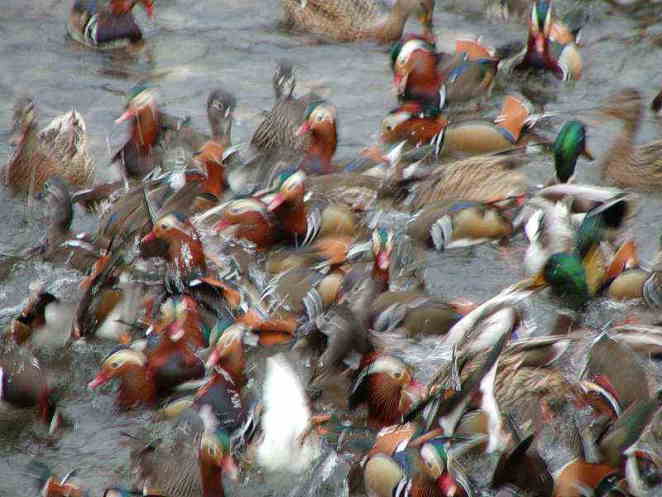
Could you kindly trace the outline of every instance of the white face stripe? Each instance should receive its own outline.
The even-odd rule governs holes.
[[[410,40],[404,44],[399,53],[395,64],[404,64],[409,58],[413,52],[419,49],[427,48],[427,43],[421,40]]]

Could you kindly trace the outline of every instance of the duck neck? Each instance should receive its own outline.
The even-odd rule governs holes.
[[[640,117],[641,113],[635,118],[623,119],[623,127],[621,132],[614,141],[606,154],[607,159],[602,163],[602,173],[604,179],[623,171],[623,166],[629,166],[633,164],[635,157],[635,141],[640,125]]]
[[[159,124],[158,109],[153,105],[146,105],[138,111],[135,118],[131,133],[131,141],[138,146],[144,151],[149,151],[156,143],[159,131]]]
[[[137,0],[112,0],[108,6],[111,13],[116,16],[120,16],[126,14],[131,11],[133,7]]]
[[[240,238],[244,238],[253,242],[260,248],[265,248],[270,245],[273,241],[271,234],[272,227],[269,221],[265,216],[258,212],[250,215],[246,222],[239,223],[237,226],[239,226],[237,237]]]
[[[398,422],[400,415],[398,408],[401,392],[401,388],[399,384],[394,384],[379,377],[382,375],[378,374],[369,380],[372,388],[369,390],[374,394],[369,399],[368,405],[369,409],[369,415],[368,422],[369,426],[376,427],[388,426]]]
[[[324,174],[332,172],[333,167],[331,161],[335,153],[337,145],[337,135],[335,126],[331,126],[321,129],[316,129],[311,132],[311,137],[310,144],[301,166],[307,173],[311,173]]]
[[[380,293],[388,289],[389,283],[389,273],[388,269],[381,269],[374,263],[372,270],[372,278],[379,284],[381,288]]]
[[[384,21],[376,30],[376,36],[380,41],[385,42],[395,41],[401,38],[407,20],[409,16],[409,10],[403,7],[400,0],[397,0]]]
[[[231,144],[231,137],[232,119],[229,115],[228,117],[224,117],[219,120],[210,117],[209,121],[213,140],[225,148],[229,147]]]
[[[211,464],[200,454],[199,459],[200,474],[202,485],[202,497],[224,497],[224,491],[222,479],[222,469],[219,467]]]
[[[146,366],[135,365],[126,370],[122,376],[119,391],[118,402],[122,407],[127,408],[133,407],[140,404],[151,404],[155,401],[156,395],[156,390],[153,380],[148,373]]]
[[[303,239],[307,232],[306,208],[302,197],[285,202],[282,207],[282,214],[281,218],[283,227],[289,234]]]

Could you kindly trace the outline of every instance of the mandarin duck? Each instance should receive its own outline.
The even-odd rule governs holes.
[[[132,13],[134,6],[140,3],[151,19],[153,15],[153,0],[110,0],[104,5],[98,5],[96,1],[90,0],[76,0],[70,12],[67,27],[68,34],[73,40],[90,47],[100,49],[111,49],[138,46],[143,39],[142,33]]]
[[[635,244],[633,240],[629,240],[621,245],[607,270],[608,285],[605,291],[606,295],[615,300],[623,300],[643,298],[645,303],[652,309],[659,309],[662,305],[662,282],[660,274],[662,267],[662,239],[658,244],[658,251],[653,261],[650,270],[645,270],[640,266]]]
[[[362,404],[366,404],[368,409],[368,426],[372,428],[380,428],[400,423],[404,416],[412,406],[419,402],[423,395],[425,390],[421,384],[414,379],[411,369],[402,361],[396,357],[377,353],[366,355],[362,360],[360,371],[354,382],[349,398],[349,408],[353,409]]]
[[[443,108],[446,102],[455,103],[490,94],[497,70],[498,60],[493,57],[489,49],[472,39],[456,39],[454,56],[436,52],[434,45],[422,37],[408,35],[393,46],[391,50],[391,67],[394,75],[393,82],[398,97],[401,102],[416,101],[428,106]]]
[[[410,15],[415,14],[423,26],[426,35],[431,36],[434,0],[396,0],[388,14],[380,14],[379,4],[373,0],[361,0],[357,2],[348,2],[341,0],[334,0],[330,4],[314,0],[307,0],[303,3],[296,0],[282,0],[281,4],[285,12],[284,25],[292,30],[307,32],[337,41],[371,40],[380,43],[389,43],[397,40],[401,37],[406,22]]]
[[[28,465],[28,470],[35,478],[38,489],[43,497],[85,497],[88,495],[82,486],[80,481],[75,477],[76,470],[72,470],[61,478],[54,474],[50,468],[45,464],[33,459]]]
[[[321,207],[304,203],[306,173],[300,170],[296,171],[291,170],[280,174],[275,180],[274,184],[276,193],[269,201],[267,209],[278,219],[284,238],[292,240],[298,245],[306,245],[317,238],[331,233],[338,234],[353,234],[356,229],[357,221],[353,213],[347,208],[341,205],[331,204]]]
[[[279,239],[279,226],[273,214],[268,210],[268,206],[258,198],[244,198],[231,201],[223,207],[220,216],[220,221],[213,226],[215,231],[231,234],[234,239],[245,240],[255,245],[258,250],[270,249]]]
[[[142,406],[153,406],[159,398],[171,393],[173,387],[188,380],[199,378],[204,375],[204,365],[200,359],[196,357],[187,345],[175,341],[167,335],[161,335],[154,340],[158,343],[144,353],[126,346],[118,346],[105,357],[101,364],[100,370],[96,377],[88,383],[88,388],[95,389],[116,378],[119,380],[119,389],[116,404],[123,409],[130,409]]]
[[[131,448],[130,460],[135,488],[141,489],[140,495],[167,495],[171,497],[223,497],[225,494],[223,481],[225,476],[234,480],[238,479],[238,470],[231,452],[229,433],[222,427],[210,409],[206,408],[194,416],[193,421],[178,430],[175,440],[169,443],[159,440],[148,443],[133,437],[128,441]]]
[[[506,199],[502,206],[496,201],[491,203],[435,201],[429,204],[415,214],[407,224],[407,234],[414,239],[439,251],[459,247],[469,246],[495,240],[499,240],[510,237],[513,232],[512,220],[505,214],[505,209],[509,207],[510,199]]]
[[[473,494],[472,487],[455,458],[450,457],[448,452],[449,442],[447,438],[438,437],[430,439],[419,446],[407,446],[390,455],[379,453],[369,457],[364,466],[364,482],[367,495],[371,497],[406,496],[416,496],[441,497],[449,495],[455,495],[462,497]]]
[[[62,424],[63,419],[56,402],[56,398],[46,372],[35,357],[26,350],[7,343],[0,352],[0,417],[4,421],[9,421],[16,427],[18,418],[25,422],[25,409],[33,409],[37,411],[37,419],[47,427],[49,435],[55,434]]]
[[[38,130],[38,119],[33,100],[27,96],[18,100],[14,107],[11,137],[10,142],[15,146],[8,163],[4,165],[2,172],[2,181],[12,193],[23,192],[41,192],[44,184],[50,177],[57,175],[75,185],[84,186],[92,181],[94,174],[94,164],[88,153],[86,145],[87,140],[85,123],[82,116],[74,110],[56,117],[43,130]]]
[[[640,191],[659,191],[662,186],[662,170],[659,157],[662,146],[662,140],[656,140],[644,145],[634,145],[640,127],[643,113],[643,101],[640,93],[637,89],[628,88],[611,95],[606,103],[600,108],[599,113],[607,117],[620,120],[623,126],[621,133],[613,142],[600,163],[601,173],[604,180],[621,187],[634,189]]]
[[[575,34],[566,26],[556,20],[553,11],[553,2],[549,0],[535,0],[531,5],[528,36],[526,48],[511,60],[503,63],[500,67],[531,68],[550,70],[557,78],[564,80],[577,80],[581,78],[583,66],[582,58],[578,47],[575,42]]]

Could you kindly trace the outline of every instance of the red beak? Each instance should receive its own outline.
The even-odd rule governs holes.
[[[218,349],[214,348],[207,360],[206,365],[207,368],[211,368],[215,366],[218,362],[220,358],[220,354],[218,351]]]
[[[238,481],[239,470],[232,456],[227,454],[222,461],[222,465],[223,473],[228,475],[233,481]]]
[[[156,233],[152,231],[153,232],[148,233],[145,237],[143,237],[140,243],[143,244],[151,243],[157,239],[157,237]]]
[[[539,33],[535,35],[534,43],[535,51],[541,55],[545,52],[544,51],[546,40],[544,35]]]
[[[150,4],[145,4],[145,6],[144,7],[147,14],[150,19],[153,19],[154,15],[154,10],[153,3],[148,3]]]
[[[130,109],[126,111],[117,119],[116,119],[115,123],[118,124],[136,116],[135,112],[131,109]]]
[[[283,193],[279,193],[275,195],[275,196],[271,201],[268,206],[268,210],[270,211],[274,211],[276,209],[286,201],[286,197]]]
[[[218,232],[222,231],[226,229],[233,224],[228,220],[224,219],[215,225],[214,230]]]
[[[297,129],[296,134],[296,136],[302,136],[310,132],[311,131],[311,127],[310,122],[306,121]]]
[[[88,384],[88,388],[91,389],[95,389],[100,386],[108,382],[111,378],[111,376],[106,373],[102,371],[90,382]]]
[[[393,83],[396,90],[396,95],[401,95],[405,93],[408,77],[408,73],[403,74],[401,73],[396,73],[393,79]]]
[[[390,261],[390,253],[381,251],[383,252],[378,252],[377,259],[377,265],[379,269],[384,271],[389,269]]]

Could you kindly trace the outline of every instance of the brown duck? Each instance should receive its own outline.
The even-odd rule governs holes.
[[[16,146],[10,159],[2,171],[2,181],[12,193],[23,192],[41,192],[47,179],[54,175],[58,175],[75,185],[84,186],[92,181],[94,173],[94,165],[87,151],[85,122],[80,114],[74,110],[56,117],[50,124],[40,131],[38,129],[38,119],[33,100],[27,96],[18,100],[14,106],[12,135],[9,142]]]

